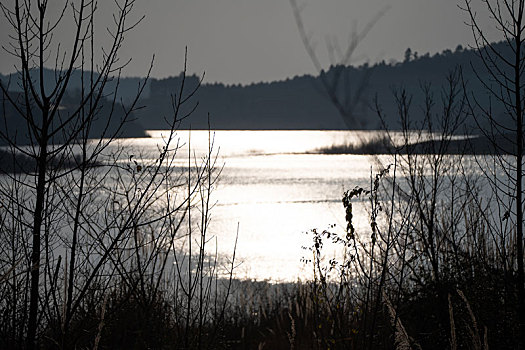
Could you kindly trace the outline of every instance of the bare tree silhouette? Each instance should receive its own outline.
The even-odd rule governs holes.
[[[211,188],[216,178],[212,142],[206,155],[200,161],[190,154],[187,169],[175,166],[177,152],[180,148],[176,130],[182,120],[190,116],[196,107],[193,96],[201,84],[188,90],[185,86],[186,62],[182,75],[180,91],[172,93],[172,114],[166,117],[168,131],[156,154],[140,154],[141,150],[130,151],[122,146],[118,138],[130,122],[149,75],[137,85],[135,98],[126,106],[118,100],[119,77],[130,61],[121,59],[119,53],[127,34],[139,24],[143,17],[133,20],[134,0],[114,0],[113,22],[104,29],[111,42],[107,47],[100,47],[95,22],[100,10],[95,0],[64,1],[57,15],[49,0],[33,1],[1,1],[0,8],[13,33],[5,51],[19,61],[9,80],[0,82],[2,97],[2,115],[0,135],[8,154],[3,160],[13,163],[11,170],[0,174],[1,217],[0,222],[0,295],[2,343],[7,347],[33,349],[48,344],[61,348],[77,347],[83,336],[82,316],[101,314],[95,344],[99,345],[104,319],[112,319],[112,296],[119,293],[138,301],[146,314],[153,318],[152,311],[171,275],[173,258],[186,256],[189,274],[175,279],[188,284],[181,298],[187,305],[187,323],[191,330],[184,333],[188,344],[203,344],[201,337],[205,322],[221,320],[220,300],[215,300],[211,284],[218,275],[215,264],[209,258],[205,249]],[[196,239],[192,222],[192,208],[201,205],[198,247],[183,254],[175,250],[174,241],[186,236],[191,243]],[[57,42],[57,31],[67,31],[72,35],[66,42]],[[73,19],[73,30],[67,23],[66,17]],[[193,335],[197,319],[199,337]],[[74,93],[71,86],[81,86]]]
[[[525,0],[483,0],[479,3],[484,5],[492,22],[504,39],[504,50],[500,49],[489,40],[471,0],[465,0],[461,7],[468,15],[468,24],[472,31],[478,56],[486,72],[475,71],[477,78],[487,91],[488,99],[470,94],[468,98],[470,113],[479,125],[479,129],[489,141],[497,154],[495,162],[480,159],[481,166],[491,186],[500,210],[494,217],[491,228],[502,238],[499,243],[503,260],[510,271],[515,270],[517,274],[516,289],[518,294],[519,348],[525,347],[525,298],[523,242],[523,202],[524,198],[523,179],[524,132],[523,117],[525,103],[523,89],[525,78],[523,68],[525,64],[524,36],[525,24],[524,20]],[[499,120],[492,110],[495,105],[503,106],[505,118]],[[515,253],[506,251],[506,247],[511,241],[515,242],[511,248]],[[514,261],[506,260],[515,255]]]

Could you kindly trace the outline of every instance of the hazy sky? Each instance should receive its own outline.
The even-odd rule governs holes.
[[[300,39],[289,0],[136,0],[135,17],[143,13],[146,17],[138,27],[128,35],[120,56],[134,59],[124,74],[130,76],[142,76],[146,73],[151,57],[155,53],[154,77],[164,77],[178,74],[182,68],[185,46],[189,47],[189,72],[206,73],[205,82],[243,83],[278,80],[307,73],[316,73]],[[407,47],[420,54],[437,52],[448,48],[453,49],[459,44],[472,44],[472,36],[469,29],[464,23],[468,17],[458,6],[462,0],[296,0],[304,6],[302,12],[305,25],[324,64],[329,64],[326,47],[327,37],[336,37],[343,47],[352,32],[359,31],[382,10],[388,9],[356,51],[356,63],[381,61],[401,60]],[[12,71],[13,61],[2,52],[0,64],[0,72]],[[108,18],[110,11],[105,2],[101,6],[100,16]],[[1,43],[5,45],[5,22],[0,20]],[[59,35],[70,35],[71,31],[61,30]],[[492,37],[496,38],[495,31],[489,29]],[[480,18],[486,18],[481,11]]]

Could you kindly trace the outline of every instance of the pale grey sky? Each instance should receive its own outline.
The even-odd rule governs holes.
[[[153,77],[165,77],[178,74],[182,68],[184,48],[189,47],[189,72],[206,73],[205,82],[243,83],[279,80],[298,75],[316,73],[300,39],[289,0],[136,0],[135,17],[143,13],[146,17],[139,27],[129,33],[120,56],[134,59],[124,73],[129,76],[143,76],[147,71],[151,57],[156,54]],[[355,29],[360,30],[378,13],[388,7],[389,9],[357,49],[357,62],[401,59],[407,47],[421,54],[428,52],[433,53],[447,49],[453,49],[459,44],[466,45],[472,42],[472,35],[465,23],[467,15],[457,7],[463,0],[296,0],[304,6],[302,13],[306,27],[324,64],[329,65],[326,47],[326,36],[338,37],[339,42],[344,43]],[[13,60],[1,52],[0,71],[4,73],[12,71]],[[110,12],[105,1],[101,4],[100,16],[108,18]],[[6,42],[5,20],[1,19],[0,25],[2,45]],[[496,32],[488,26],[491,38],[497,38]],[[62,29],[59,35],[68,36],[72,33]],[[480,10],[480,16],[485,22],[485,17]]]

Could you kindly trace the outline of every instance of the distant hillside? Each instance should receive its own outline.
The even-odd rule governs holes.
[[[459,46],[454,51],[446,50],[439,54],[419,56],[407,50],[407,57],[404,62],[394,63],[381,62],[372,66],[365,65],[358,67],[332,67],[324,73],[329,79],[337,69],[349,83],[344,88],[342,83],[338,94],[354,94],[356,89],[360,87],[364,76],[368,77],[361,91],[361,102],[354,111],[359,123],[350,124],[345,122],[331,102],[322,86],[320,78],[308,75],[270,83],[259,83],[243,86],[239,85],[203,84],[199,89],[193,99],[179,115],[181,117],[191,110],[198,101],[198,105],[192,116],[182,122],[181,128],[206,129],[208,124],[206,116],[211,115],[211,127],[215,129],[336,129],[381,129],[381,124],[373,107],[376,96],[387,118],[386,122],[392,130],[400,127],[397,114],[397,108],[393,95],[394,90],[403,87],[412,95],[412,118],[416,121],[421,118],[421,106],[424,101],[421,89],[422,84],[431,84],[438,112],[441,89],[446,83],[447,73],[457,67],[462,67],[465,80],[468,84],[469,91],[481,100],[487,100],[487,93],[482,87],[475,75],[473,69],[481,75],[487,76],[474,50],[466,50]],[[172,120],[172,96],[178,92],[181,84],[181,76],[162,79],[150,79],[139,103],[144,108],[136,112],[137,121],[146,129],[164,129],[169,126],[166,120]],[[140,78],[124,78],[120,80],[118,96],[125,103],[129,102],[136,93]],[[198,76],[188,76],[185,83],[187,93],[198,84]],[[508,50],[503,42],[496,45],[504,56]],[[503,109],[493,105],[493,111],[496,116],[503,114]],[[464,127],[473,127],[475,122],[471,121]],[[49,71],[45,79],[53,79]],[[17,86],[13,79],[11,86]],[[437,122],[439,116],[437,112],[435,116]],[[6,76],[0,76],[5,82]]]
[[[103,98],[98,104],[97,108],[90,126],[88,138],[113,137],[147,137],[144,128],[137,122],[134,114],[129,115],[124,123],[122,123],[126,115],[122,104],[116,103],[113,107],[111,101]],[[19,91],[10,91],[9,95],[15,103],[14,105],[6,98],[3,98],[4,95],[0,92],[0,114],[2,117],[0,127],[0,132],[8,137],[9,140],[18,144],[29,144],[33,139],[27,121],[21,117],[14,106],[15,105],[23,106],[25,105],[23,93]],[[53,125],[50,126],[51,130],[58,130],[60,123],[76,112],[80,103],[80,97],[69,93],[64,96]],[[80,119],[70,121],[67,126],[72,130],[64,130],[61,132],[57,132],[53,140],[54,143],[61,143],[65,138],[72,137],[74,130],[79,127]],[[0,138],[0,145],[5,145],[7,142],[4,138]],[[42,122],[35,118],[36,126],[40,126]],[[38,116],[38,110],[34,108],[33,113]]]
[[[207,127],[207,114],[211,114],[211,127],[218,129],[348,129],[347,125],[329,99],[318,77],[307,75],[277,82],[252,84],[248,86],[215,84],[203,84],[194,98],[200,103],[191,118],[183,122],[182,128],[202,129]],[[368,76],[362,96],[361,104],[354,109],[360,123],[349,126],[353,129],[377,129],[382,127],[373,106],[376,95],[386,116],[389,128],[396,129],[400,127],[397,114],[397,108],[393,95],[394,90],[403,87],[413,96],[412,105],[412,116],[416,122],[421,116],[421,107],[424,102],[421,84],[430,84],[438,110],[442,89],[446,84],[447,74],[456,67],[462,67],[465,80],[471,92],[483,100],[487,94],[475,76],[473,68],[482,76],[487,75],[474,50],[465,50],[459,45],[454,52],[450,50],[431,56],[427,54],[419,57],[415,54],[410,54],[404,62],[387,64],[382,62],[373,66],[347,67],[333,67],[324,73],[329,77],[337,69],[342,69],[344,77],[350,82],[349,87],[354,89],[362,82],[364,75]],[[170,95],[178,91],[181,80],[181,76],[164,79],[151,79],[149,95],[140,102],[146,107],[138,113],[141,124],[148,128],[159,129],[166,128],[165,118],[172,116]],[[193,87],[199,82],[196,76],[187,77],[186,84]],[[502,114],[503,109],[494,106],[495,115]],[[505,53],[505,45],[501,42],[498,46]],[[341,87],[339,93],[343,94],[348,91]],[[475,127],[472,120],[466,127]],[[435,114],[436,122],[439,115]]]
[[[304,76],[281,82],[253,84],[248,86],[225,86],[221,84],[205,84],[199,88],[194,100],[198,102],[198,107],[191,117],[183,122],[182,128],[207,129],[207,116],[210,112],[211,126],[215,129],[344,129],[345,125],[332,104],[315,89],[315,78],[308,76]],[[181,80],[180,76],[161,80],[151,80],[150,97],[142,100],[141,104],[145,106],[138,114],[140,122],[150,128],[159,129],[166,128],[165,118],[169,118],[172,114],[170,95],[178,91]],[[192,76],[187,78],[186,85],[190,89],[198,83],[198,77]],[[187,106],[181,115],[192,109],[195,102]]]
[[[121,77],[118,82],[116,78],[111,78],[106,84],[105,91],[113,92],[118,84],[117,95],[117,101],[124,103],[126,105],[130,103],[135,97],[137,93],[139,84],[143,83],[145,79],[141,77]],[[0,74],[0,80],[7,86],[9,91],[17,92],[22,91],[21,83],[18,74],[6,75]],[[69,82],[69,92],[72,96],[76,93],[75,90],[80,90],[82,78],[80,71],[76,70],[73,73]],[[50,87],[55,86],[56,82],[55,83],[56,76],[54,71],[49,69],[44,69],[44,85]],[[39,80],[39,72],[35,70],[31,75],[31,79],[38,84]],[[90,83],[89,72],[85,72],[84,80],[86,88]],[[148,81],[143,93],[143,97],[146,98],[149,96],[149,81]],[[98,79],[98,74],[94,73],[93,76],[93,80]]]

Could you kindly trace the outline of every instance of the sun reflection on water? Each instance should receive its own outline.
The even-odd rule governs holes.
[[[218,159],[217,166],[223,167],[221,175],[213,190],[212,201],[215,205],[211,211],[210,235],[216,237],[219,255],[231,255],[239,226],[239,236],[236,256],[240,264],[235,271],[237,277],[264,280],[283,281],[310,278],[312,268],[304,266],[301,257],[309,258],[309,252],[301,247],[311,246],[311,236],[305,233],[313,229],[323,230],[332,225],[337,233],[343,234],[346,225],[343,205],[341,201],[344,190],[358,186],[368,186],[370,180],[371,164],[378,160],[365,155],[335,155],[311,154],[313,150],[371,136],[373,132],[323,131],[214,131],[178,131],[178,154],[173,165],[183,167],[188,165],[188,153],[190,144],[190,157],[201,157],[206,154],[210,135]],[[150,131],[150,138],[123,141],[129,152],[140,153],[143,158],[155,159],[168,131]],[[357,205],[355,213],[357,229],[367,233],[368,224],[365,206]],[[215,251],[214,240],[210,240],[210,251]],[[380,158],[384,161],[388,160],[386,156]]]

